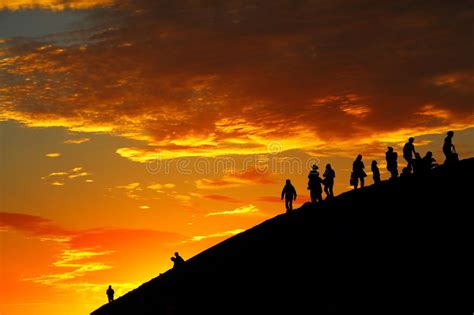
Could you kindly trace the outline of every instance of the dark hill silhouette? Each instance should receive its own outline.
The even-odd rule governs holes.
[[[469,159],[450,166],[440,166],[427,176],[402,178],[344,193],[314,208],[307,204],[290,214],[282,214],[225,241],[189,259],[182,269],[169,271],[132,291],[117,300],[94,311],[92,315],[199,314],[462,314],[473,314],[473,274],[472,253],[474,236],[472,206],[474,170],[474,159]]]

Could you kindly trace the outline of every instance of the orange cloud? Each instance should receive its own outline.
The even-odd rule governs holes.
[[[218,195],[212,194],[210,195],[202,195],[203,198],[216,201],[222,201],[232,203],[238,203],[242,201],[228,196],[222,195]]]
[[[182,235],[174,233],[142,229],[114,229],[102,228],[77,230],[67,229],[55,224],[50,220],[37,216],[14,213],[0,212],[0,229],[2,233],[9,230],[18,231],[32,238],[36,238],[43,242],[54,242],[58,244],[60,252],[57,259],[53,261],[49,267],[44,269],[40,274],[24,276],[21,280],[63,289],[78,289],[82,290],[91,289],[96,286],[107,287],[103,284],[97,283],[90,283],[90,275],[100,272],[104,272],[116,268],[123,262],[124,257],[128,257],[132,252],[150,248],[173,246],[185,239]],[[37,265],[33,270],[39,270]],[[124,289],[123,285],[117,286]]]
[[[143,145],[117,149],[119,155],[137,162],[193,156],[214,156],[240,154],[267,154],[269,142],[278,141],[283,150],[300,149],[310,153],[317,148],[342,148],[354,155],[352,148],[376,141],[394,141],[401,134],[420,135],[453,129],[464,129],[474,126],[472,77],[474,72],[471,61],[474,51],[468,44],[472,36],[468,16],[473,13],[466,0],[434,6],[424,2],[417,3],[403,19],[398,10],[384,2],[372,3],[370,16],[359,4],[304,2],[294,5],[282,0],[269,1],[257,0],[251,7],[235,1],[220,5],[178,0],[163,6],[161,1],[137,1],[115,0],[114,12],[100,11],[104,18],[99,26],[40,40],[9,39],[1,47],[0,120],[12,119],[31,127],[63,126],[75,132],[105,132],[141,141]],[[44,1],[46,6],[84,6],[107,5],[108,1],[78,1]],[[324,150],[329,154],[340,154],[341,151]],[[285,13],[295,18],[280,19]],[[106,19],[111,14],[121,18]]]
[[[279,197],[271,196],[261,196],[257,198],[257,201],[271,202],[280,203],[282,202],[280,198]]]
[[[210,179],[200,179],[195,181],[196,187],[199,189],[219,189],[232,187],[236,187],[244,185],[266,184],[270,184],[275,183],[276,179],[275,180],[274,175],[268,172],[261,172],[255,167],[253,167],[243,171],[239,171],[231,172],[227,174],[220,178]]]

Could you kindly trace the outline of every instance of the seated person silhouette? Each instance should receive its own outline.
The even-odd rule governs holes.
[[[175,252],[175,256],[173,256],[171,257],[171,261],[173,261],[174,265],[173,264],[173,269],[179,268],[180,267],[184,265],[185,260],[180,256],[178,252]]]
[[[375,160],[373,160],[371,164],[371,169],[373,176],[374,184],[379,184],[381,182],[380,173],[379,169],[377,165],[377,161]]]
[[[431,170],[437,166],[438,166],[437,162],[436,161],[433,157],[433,153],[430,151],[429,150],[423,158],[423,163],[427,170]]]
[[[402,172],[400,176],[402,178],[410,177],[411,173],[409,168],[408,167],[404,167],[402,170]]]
[[[114,299],[114,291],[111,286],[110,284],[106,292],[106,294],[108,298],[109,303],[113,301]]]
[[[287,213],[293,210],[292,204],[293,200],[296,200],[297,195],[296,191],[294,187],[291,183],[291,179],[287,179],[284,187],[281,193],[281,199],[282,201],[284,197],[285,199],[285,203],[286,211]]]

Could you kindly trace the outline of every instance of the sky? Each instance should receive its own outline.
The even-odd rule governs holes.
[[[0,314],[87,314],[107,301],[105,290],[112,284],[118,297],[172,267],[170,256],[177,250],[186,259],[219,242],[285,211],[279,196],[285,180],[290,177],[298,193],[296,207],[308,201],[307,173],[314,162],[322,170],[330,162],[336,172],[335,194],[348,190],[351,164],[357,154],[362,154],[370,179],[370,161],[377,159],[384,179],[388,178],[383,155],[389,145],[399,152],[409,136],[415,137],[415,147],[423,155],[430,150],[441,164],[444,159],[441,148],[447,130],[455,130],[454,143],[461,158],[474,156],[474,129],[474,7],[469,0],[452,1],[286,0],[263,1],[133,0],[0,0]]]

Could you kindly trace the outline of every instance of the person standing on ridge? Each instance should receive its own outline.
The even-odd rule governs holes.
[[[415,138],[411,137],[407,140],[409,141],[404,145],[403,150],[403,156],[404,158],[407,162],[407,167],[410,171],[410,173],[413,169],[414,163],[413,155],[416,154],[414,143]]]
[[[315,204],[318,202],[322,202],[322,189],[321,185],[322,183],[322,179],[320,178],[317,165],[313,164],[310,172],[308,176],[308,190],[310,190],[311,203]]]
[[[398,156],[396,152],[394,152],[393,147],[387,147],[388,151],[385,153],[386,157],[386,165],[387,170],[391,173],[391,178],[389,179],[394,179],[398,177],[398,167],[397,158]]]
[[[327,197],[325,198],[330,198],[334,197],[333,189],[334,183],[334,178],[336,177],[334,169],[332,169],[331,164],[327,164],[324,172],[323,175],[324,192],[325,192]]]
[[[106,294],[108,298],[109,303],[113,301],[114,301],[114,290],[113,290],[111,285],[109,285],[108,290],[107,288]]]
[[[454,135],[454,131],[448,131],[447,136],[444,141],[443,148],[443,153],[444,153],[446,157],[445,164],[449,164],[450,163],[459,160],[458,155],[456,152],[455,147],[452,142],[452,139]]]
[[[285,202],[286,212],[288,213],[293,210],[292,204],[293,200],[296,200],[297,195],[296,191],[294,187],[291,183],[291,179],[287,179],[284,187],[281,193],[281,199],[282,201],[284,197],[285,198]]]
[[[364,179],[367,175],[364,170],[365,166],[362,160],[362,155],[359,154],[356,159],[353,163],[353,168],[351,176],[352,178],[354,189],[357,189],[359,180],[360,180],[361,188],[365,187],[364,186]]]
[[[379,184],[381,182],[380,173],[379,169],[377,165],[377,161],[375,160],[373,160],[371,164],[371,169],[373,176],[374,184]]]

